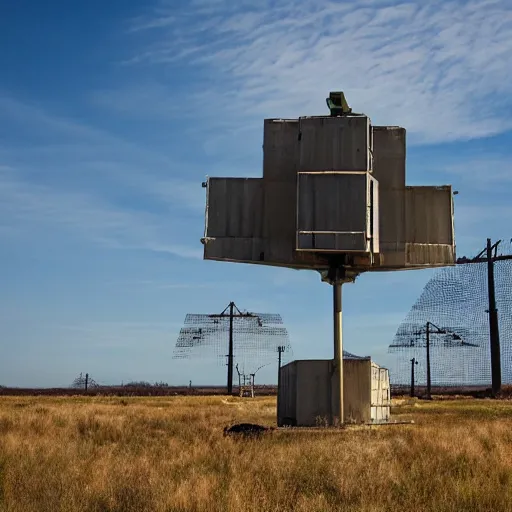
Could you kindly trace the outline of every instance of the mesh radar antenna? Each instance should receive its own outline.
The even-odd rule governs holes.
[[[394,385],[403,385],[407,377],[409,357],[419,358],[419,369],[427,383],[427,389],[432,378],[438,386],[486,386],[491,384],[494,397],[500,392],[502,380],[508,384],[512,383],[512,293],[512,240],[492,243],[488,238],[486,248],[474,258],[458,257],[456,266],[441,269],[432,277],[398,329],[388,351],[397,353],[396,367],[393,373]],[[415,333],[419,330],[425,331],[424,326],[432,321],[446,329],[458,334],[474,347],[470,350],[451,350],[464,347],[460,345],[432,344],[432,356],[425,366],[424,339],[414,343]],[[498,306],[501,313],[498,319]]]
[[[449,329],[439,327],[432,322],[427,321],[425,327],[413,333],[414,337],[409,337],[405,333],[405,339],[397,336],[397,341],[389,346],[390,351],[405,349],[403,347],[426,348],[427,397],[431,400],[431,368],[430,349],[432,345],[439,345],[445,348],[455,348],[478,347],[480,345],[464,340],[461,335]],[[415,358],[412,359],[411,382],[411,396],[413,396],[414,390],[414,364],[418,364]],[[444,335],[440,339],[436,336],[432,335]]]
[[[248,263],[319,271],[323,280],[333,286],[334,362],[335,370],[332,377],[331,419],[343,424],[342,292],[342,283],[353,282],[362,272],[416,269],[455,264],[455,249],[453,219],[453,200],[451,186],[406,186],[405,157],[405,129],[394,126],[374,126],[366,115],[353,113],[341,92],[333,92],[327,100],[331,115],[302,117],[295,119],[266,119],[264,123],[263,144],[263,178],[232,178],[208,177],[205,183],[206,195],[205,234],[201,240],[204,245],[204,259]]]
[[[291,347],[287,331],[279,314],[243,312],[232,302],[219,314],[186,314],[185,325],[180,331],[175,348],[173,358],[207,357],[212,355],[220,361],[227,357],[227,393],[232,395],[233,385],[233,371],[235,367],[235,346],[237,365],[241,366],[243,375],[252,375],[252,379],[260,368],[274,361],[278,346],[283,346],[285,351],[291,354]],[[228,355],[225,352],[226,341],[228,346]]]

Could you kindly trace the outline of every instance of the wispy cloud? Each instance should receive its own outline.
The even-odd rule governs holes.
[[[111,322],[86,322],[78,324],[66,324],[58,326],[55,330],[65,334],[68,339],[79,340],[83,343],[87,343],[88,348],[107,349],[111,348],[124,349],[130,349],[142,343],[149,349],[161,348],[169,349],[169,338],[177,335],[183,323],[173,322],[137,322],[113,321]]]
[[[98,198],[84,193],[57,191],[52,188],[0,176],[0,214],[5,219],[10,219],[11,227],[20,230],[31,230],[37,232],[41,226],[67,230],[68,234],[75,234],[108,247],[119,248],[139,249],[170,254],[189,258],[202,258],[202,253],[199,243],[197,248],[175,243],[175,238],[176,228],[171,228],[169,220],[146,212],[116,208]]]
[[[402,1],[394,5],[378,0],[344,3],[327,0],[292,0],[237,2],[223,0],[214,2],[192,2],[185,8],[178,7],[172,1],[161,2],[157,11],[135,21],[132,28],[154,32],[153,43],[138,55],[133,55],[133,62],[169,66],[186,63],[202,71],[197,88],[190,93],[201,106],[201,111],[231,122],[234,127],[260,122],[263,117],[308,115],[325,112],[324,98],[329,90],[344,89],[355,111],[367,111],[375,122],[405,125],[415,142],[440,142],[489,136],[511,129],[512,123],[507,113],[511,105],[512,85],[508,77],[512,62],[512,5],[505,0],[470,1],[438,0],[432,2]]]
[[[183,290],[216,289],[221,287],[233,289],[235,287],[247,287],[247,283],[237,282],[217,282],[166,282],[161,280],[149,279],[140,279],[138,280],[110,281],[104,283],[105,285],[120,288],[124,287],[127,288],[152,289],[159,290]]]
[[[194,244],[188,245],[192,239],[186,232],[187,216],[193,215],[200,220],[204,207],[204,191],[201,187],[200,179],[187,181],[172,175],[172,170],[185,169],[184,165],[154,151],[149,150],[102,129],[49,112],[39,106],[28,104],[0,94],[0,113],[18,131],[11,144],[0,147],[0,235],[11,236],[17,232],[41,233],[39,228],[44,225],[46,231],[66,229],[68,233],[79,233],[80,237],[109,247],[160,252],[188,258],[202,258],[202,251],[199,242],[202,226],[194,230]]]
[[[509,155],[500,156],[488,155],[468,159],[462,162],[450,163],[444,167],[444,171],[453,175],[460,182],[468,185],[472,187],[477,187],[481,192],[482,188],[488,190],[496,190],[497,185],[509,185],[512,181],[512,174],[511,170],[512,164],[512,157]]]

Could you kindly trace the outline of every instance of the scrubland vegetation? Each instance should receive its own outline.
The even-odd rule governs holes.
[[[473,399],[425,402],[396,401],[393,419],[414,419],[414,425],[346,428],[338,431],[274,431],[259,439],[237,440],[223,436],[223,427],[233,422],[248,421],[270,426],[275,424],[275,398],[241,399],[218,397],[101,398],[97,397],[0,397],[0,512],[65,512],[278,511],[445,511],[512,510],[512,402]]]

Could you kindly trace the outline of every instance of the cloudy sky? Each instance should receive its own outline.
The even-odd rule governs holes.
[[[187,312],[221,312],[231,299],[242,309],[282,314],[297,358],[331,358],[331,291],[314,273],[202,261],[204,194],[201,184],[205,176],[260,176],[263,118],[323,114],[328,91],[343,89],[352,108],[369,114],[375,124],[401,125],[407,129],[409,184],[452,184],[456,190],[456,228],[458,256],[480,253],[486,238],[510,238],[512,111],[512,4],[506,0],[459,1],[309,0],[123,0],[76,2],[61,0],[15,0],[0,2],[0,305],[0,384],[23,386],[69,385],[79,372],[89,372],[98,382],[113,383],[130,380],[163,380],[172,383],[224,383],[224,368],[204,362],[186,363],[171,359],[175,340]],[[345,349],[386,362],[387,345],[432,273],[417,271],[363,276],[344,290]],[[275,371],[267,369],[261,380],[275,381]]]

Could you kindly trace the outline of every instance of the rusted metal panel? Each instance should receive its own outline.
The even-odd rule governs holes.
[[[300,119],[300,156],[299,171],[372,171],[372,137],[371,124],[369,118],[365,116],[345,116],[343,117],[306,117]]]
[[[299,120],[267,119],[264,122],[263,157],[263,177],[265,181],[280,181],[295,182],[298,168],[299,158]]]
[[[208,200],[206,234],[206,238],[228,237],[255,238],[262,237],[263,225],[263,180],[259,178],[209,178],[207,188]]]

